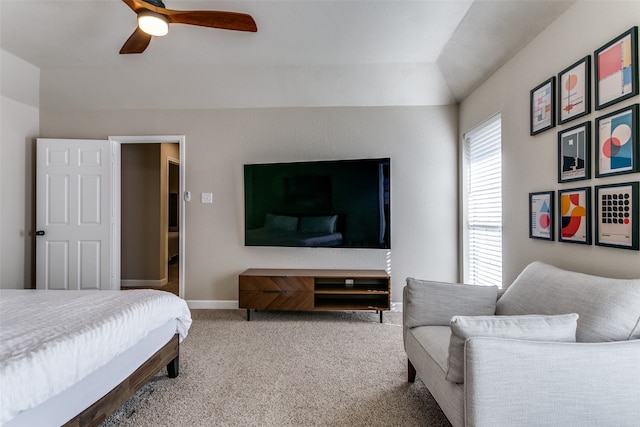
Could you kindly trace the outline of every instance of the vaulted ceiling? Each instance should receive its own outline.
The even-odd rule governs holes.
[[[308,70],[325,70],[331,67],[351,67],[355,70],[384,66],[399,68],[421,66],[425,73],[438,73],[451,103],[460,101],[570,6],[575,1],[513,0],[419,0],[415,1],[395,0],[340,1],[334,0],[236,0],[232,1],[166,0],[166,8],[184,10],[227,10],[247,13],[253,16],[258,26],[258,33],[248,33],[176,24],[171,26],[167,37],[154,37],[145,53],[137,55],[119,55],[119,49],[137,25],[134,12],[121,0],[0,0],[0,48],[44,70],[87,69],[140,69],[147,73],[157,67],[173,66],[173,78],[179,79],[175,65],[184,70],[228,67],[304,67]]]

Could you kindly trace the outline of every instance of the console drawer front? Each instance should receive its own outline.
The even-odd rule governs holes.
[[[280,291],[276,290],[268,291],[240,290],[239,295],[239,308],[243,308],[263,310],[312,310],[314,307],[314,292]]]
[[[259,276],[241,275],[239,278],[239,291],[288,291],[309,292],[313,292],[314,288],[314,278],[310,277],[299,277],[295,276],[291,277],[287,276]]]

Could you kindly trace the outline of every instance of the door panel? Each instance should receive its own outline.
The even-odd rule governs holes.
[[[44,287],[37,286],[39,288],[48,289],[69,290],[69,241],[54,241],[48,240],[40,245],[46,246],[46,253],[43,261],[46,262],[44,279],[46,280]]]
[[[46,178],[46,194],[45,192],[47,210],[45,214],[46,222],[47,225],[69,225],[69,175],[48,175]],[[55,198],[49,197],[47,196],[52,194],[56,194]]]
[[[101,263],[101,241],[79,241],[79,271],[80,281],[79,281],[81,289],[92,289],[99,290],[101,281],[100,277],[102,268]]]
[[[37,139],[36,203],[36,228],[40,234],[36,238],[36,285],[38,289],[111,289],[111,158],[109,141],[90,140]]]
[[[101,182],[100,176],[79,176],[80,192],[80,212],[79,225],[99,225],[101,221]]]

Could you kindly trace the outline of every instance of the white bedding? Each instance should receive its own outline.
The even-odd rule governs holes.
[[[185,338],[191,323],[191,316],[185,301],[167,292],[148,290],[116,291],[64,291],[0,290],[0,424],[4,424],[20,412],[34,407],[79,381],[121,353],[134,345],[151,331],[176,318],[176,329],[181,341]]]

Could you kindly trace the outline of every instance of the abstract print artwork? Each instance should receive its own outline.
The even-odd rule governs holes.
[[[638,27],[634,27],[629,30],[599,49],[594,53],[595,63],[595,71],[596,111],[619,101],[638,94],[638,66],[637,39]]]
[[[546,192],[530,193],[529,198],[530,224],[529,237],[546,240],[554,240],[553,214],[554,210],[553,200],[554,196],[554,191],[548,191]]]
[[[558,133],[558,182],[562,182],[586,179],[590,179],[590,156],[591,134],[591,122],[584,122],[584,123]]]
[[[637,172],[638,168],[637,154],[638,148],[638,131],[637,127],[638,115],[638,103],[627,108],[622,109],[602,117],[596,118],[597,136],[598,160],[596,164],[596,177]]]
[[[559,87],[558,110],[558,122],[561,124],[585,115],[589,113],[591,108],[589,87],[590,89],[590,56],[587,56],[564,70],[558,74]]]
[[[566,242],[584,244],[591,244],[590,221],[590,187],[558,191],[559,207],[559,241]]]
[[[596,245],[609,246],[638,250],[639,248],[638,242],[639,238],[638,227],[638,182],[596,186],[595,190],[596,206]]]
[[[553,77],[531,90],[530,93],[530,134],[534,135],[555,126],[555,114],[554,110],[555,94],[555,77]]]

